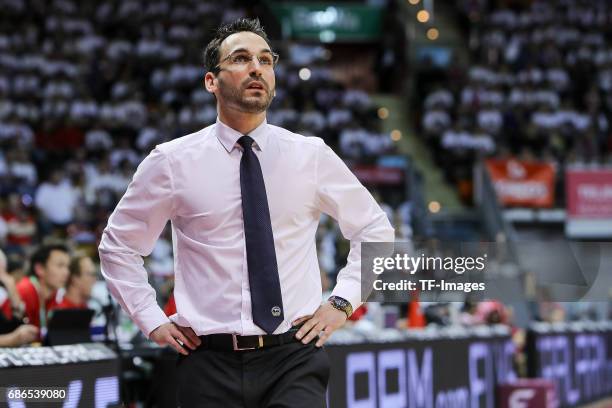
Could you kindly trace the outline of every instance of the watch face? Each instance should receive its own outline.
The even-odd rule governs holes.
[[[346,313],[348,314],[350,309],[350,305],[349,302],[343,299],[336,297],[334,297],[330,299],[330,300],[332,304],[333,305],[337,308],[342,310]]]

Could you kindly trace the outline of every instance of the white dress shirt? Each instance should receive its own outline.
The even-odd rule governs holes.
[[[169,320],[156,302],[154,289],[149,285],[141,257],[150,254],[167,221],[171,220],[174,245],[176,314],[170,317],[177,325],[192,327],[198,336],[213,333],[266,334],[252,320],[250,292],[243,225],[240,180],[241,147],[236,143],[241,134],[217,120],[215,124],[194,133],[157,146],[139,166],[125,194],[110,217],[99,247],[102,272],[113,295],[146,335]],[[249,134],[255,141],[255,152],[261,164],[269,205],[284,308],[284,320],[274,333],[286,332],[296,318],[314,313],[321,303],[322,291],[315,236],[321,212],[327,213],[337,220],[344,236],[352,242],[347,264],[339,273],[333,294],[349,300],[355,309],[361,304],[360,269],[360,242],[392,242],[395,234],[384,212],[337,155],[319,138],[302,136],[264,122]]]

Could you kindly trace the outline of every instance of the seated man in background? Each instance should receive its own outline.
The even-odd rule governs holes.
[[[57,290],[61,288],[65,285],[69,275],[69,269],[70,257],[68,249],[64,244],[47,244],[39,247],[31,256],[29,276],[23,278],[17,284],[17,290],[21,298],[25,304],[25,315],[29,323],[39,328],[46,328],[47,312],[53,307]]]
[[[10,333],[0,335],[0,347],[16,347],[30,343],[37,340],[39,331],[34,325],[25,324],[18,327]]]
[[[62,300],[58,303],[51,306],[54,309],[86,309],[88,301],[91,295],[92,288],[96,281],[97,275],[95,266],[91,258],[85,254],[78,254],[71,260],[69,268],[70,272],[66,286],[66,291]]]
[[[34,326],[20,323],[23,317],[24,305],[17,292],[15,282],[13,277],[7,270],[7,259],[3,251],[0,249],[0,347],[15,347],[32,342],[38,337],[38,329]]]
[[[7,271],[8,263],[7,257],[4,252],[0,249],[0,312],[2,312],[4,318],[8,321],[15,319],[19,319],[23,318],[24,309],[24,305],[16,289],[15,280],[13,276]],[[5,332],[0,329],[0,333]]]

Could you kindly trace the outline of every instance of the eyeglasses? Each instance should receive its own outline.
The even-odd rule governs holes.
[[[243,67],[247,65],[255,59],[253,58],[257,58],[258,63],[262,66],[272,68],[276,65],[279,59],[279,55],[273,52],[265,52],[257,56],[255,56],[245,51],[236,51],[223,59],[215,66],[214,70],[219,72],[221,64],[227,61],[233,66],[239,67]]]

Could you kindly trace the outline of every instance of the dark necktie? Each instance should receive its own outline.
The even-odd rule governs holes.
[[[247,259],[253,318],[254,323],[269,334],[273,333],[284,319],[284,313],[270,216],[263,175],[259,161],[252,149],[253,139],[249,136],[242,136],[237,142],[244,148],[240,164],[240,179],[244,228],[245,232]]]

